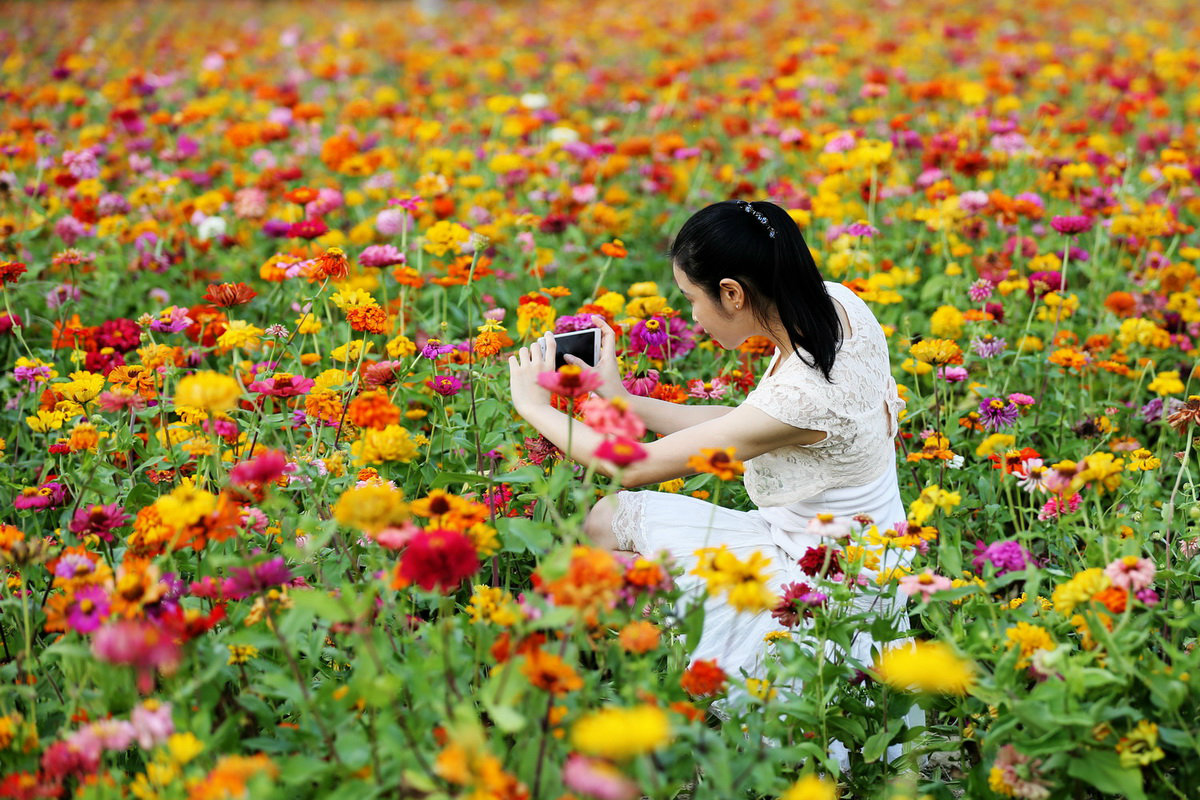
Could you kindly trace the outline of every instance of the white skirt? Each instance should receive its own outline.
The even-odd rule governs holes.
[[[826,537],[806,531],[809,522],[819,514],[833,514],[838,522],[850,523],[856,531],[860,526],[851,519],[859,514],[869,516],[882,531],[907,518],[894,469],[864,486],[831,489],[797,503],[745,512],[726,508],[693,497],[654,491],[620,491],[612,525],[620,548],[651,556],[666,550],[685,573],[677,580],[684,593],[677,614],[686,614],[686,604],[703,598],[705,614],[701,635],[692,652],[691,660],[713,660],[730,676],[762,677],[770,651],[766,635],[785,630],[769,612],[737,612],[722,596],[708,597],[704,580],[689,573],[697,566],[696,550],[724,545],[742,561],[756,551],[770,559],[768,587],[778,595],[788,582],[813,582],[796,563],[809,548],[833,543]],[[874,660],[874,641],[865,630],[857,633],[848,654],[852,659],[869,666]],[[855,607],[859,611],[874,607],[880,615],[898,615],[904,600],[884,602],[864,594]],[[901,551],[888,550],[881,559],[881,568],[892,568],[909,560]],[[835,742],[831,751],[845,766],[845,749]],[[917,707],[908,724],[923,724],[923,715]],[[888,748],[889,761],[900,754],[899,745]],[[907,619],[899,618],[900,630],[907,630]],[[869,579],[876,573],[863,571]]]

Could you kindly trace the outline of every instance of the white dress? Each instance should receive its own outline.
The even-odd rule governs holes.
[[[851,327],[837,354],[830,381],[794,354],[775,369],[778,353],[760,381],[744,402],[794,427],[827,432],[826,438],[816,445],[783,447],[746,461],[745,482],[748,494],[759,509],[747,512],[725,508],[688,496],[652,491],[620,491],[613,524],[619,547],[650,555],[666,549],[686,572],[679,580],[686,593],[702,597],[704,581],[688,574],[695,566],[697,549],[724,545],[743,561],[755,550],[772,560],[769,587],[779,595],[785,582],[813,582],[796,564],[809,548],[831,541],[805,530],[817,514],[830,513],[841,523],[866,514],[882,531],[907,517],[898,490],[894,441],[898,414],[903,405],[890,371],[886,339],[878,322],[866,304],[843,284],[826,282],[829,295],[842,306]],[[764,636],[784,629],[769,613],[736,612],[721,596],[705,599],[706,620],[692,660],[714,659],[729,675],[758,675],[769,652]],[[871,664],[872,639],[863,631],[855,639],[850,656]],[[895,566],[901,557],[893,549],[883,567]],[[882,614],[896,611],[875,606]]]

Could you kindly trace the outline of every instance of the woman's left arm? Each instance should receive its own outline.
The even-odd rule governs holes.
[[[572,459],[609,477],[620,474],[621,483],[627,487],[648,485],[695,473],[687,461],[705,448],[732,449],[739,460],[746,460],[781,447],[817,443],[825,437],[825,432],[798,428],[779,421],[762,411],[744,404],[719,417],[684,429],[644,445],[647,457],[622,469],[593,455],[605,438],[584,424],[574,421],[551,406],[551,393],[537,383],[537,375],[553,369],[554,352],[552,338],[544,351],[537,344],[523,348],[509,360],[511,389],[515,408],[522,417]]]

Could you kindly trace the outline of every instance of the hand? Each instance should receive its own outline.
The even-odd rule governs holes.
[[[520,349],[517,353],[509,358],[510,380],[510,389],[514,406],[520,414],[523,409],[551,405],[551,392],[543,387],[536,380],[540,373],[554,370],[556,347],[552,334],[547,333],[540,339]]]
[[[594,369],[600,376],[603,382],[597,392],[602,398],[626,397],[629,393],[623,384],[616,356],[615,333],[602,316],[593,314],[590,318],[592,322],[601,332],[601,346],[599,359]],[[574,355],[567,354],[563,357],[567,362],[585,368],[590,368],[586,363]]]

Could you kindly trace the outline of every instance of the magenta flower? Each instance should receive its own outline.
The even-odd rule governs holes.
[[[66,497],[66,488],[55,481],[51,481],[36,487],[25,487],[21,493],[14,498],[12,506],[16,509],[29,509],[40,510],[56,508],[62,505]]]
[[[422,347],[420,351],[421,356],[430,360],[434,360],[445,354],[455,350],[455,345],[451,344],[445,344],[439,339],[430,337]]]
[[[1049,499],[1039,512],[1038,519],[1044,521],[1056,519],[1065,513],[1071,513],[1078,510],[1082,502],[1082,496],[1076,493],[1062,501],[1057,497]],[[1047,475],[1046,485],[1052,491],[1056,491],[1050,485],[1049,476],[1057,474],[1053,469]]]
[[[798,625],[804,620],[812,616],[814,608],[819,606],[828,598],[822,593],[814,590],[806,583],[792,582],[781,586],[783,594],[779,603],[772,611],[772,615],[780,625],[790,628]]]
[[[976,572],[982,574],[986,564],[991,563],[995,568],[997,577],[1001,576],[1014,571],[1021,571],[1038,564],[1033,556],[1016,540],[1003,540],[987,545],[980,541],[975,542],[975,553],[972,559],[972,564]]]
[[[147,693],[153,689],[154,669],[169,673],[177,669],[181,656],[181,648],[177,638],[148,620],[121,620],[99,628],[93,635],[92,646],[93,654],[99,659],[108,663],[130,665],[137,668],[138,676],[137,683],[140,691]]]
[[[622,378],[622,382],[626,389],[632,394],[638,396],[649,396],[659,382],[659,371],[652,369],[642,372],[632,373]]]
[[[279,479],[287,471],[288,463],[286,455],[279,451],[269,450],[250,460],[238,463],[230,472],[229,479],[231,483],[238,485],[265,485]]]
[[[669,335],[669,327],[663,318],[655,316],[647,320],[642,320],[635,324],[630,332],[630,353],[641,353],[651,347],[659,347],[667,342]]]
[[[993,293],[994,286],[991,281],[984,279],[979,279],[972,283],[968,289],[968,295],[971,300],[978,303],[986,301]]]
[[[879,234],[879,230],[874,226],[862,221],[858,221],[847,226],[844,231],[846,235],[861,237],[873,237]]]
[[[96,535],[105,541],[112,542],[114,538],[112,531],[125,525],[130,521],[131,516],[125,513],[120,504],[115,503],[104,505],[93,505],[89,507],[77,509],[68,527],[70,531],[80,538],[90,535]]]
[[[285,234],[291,238],[314,239],[327,233],[329,229],[325,222],[319,218],[312,218],[289,224]]]
[[[603,382],[597,371],[573,365],[568,364],[555,371],[548,371],[540,373],[537,377],[538,384],[547,390],[566,397],[577,397],[594,391],[600,387]]]
[[[1065,235],[1072,236],[1090,230],[1093,226],[1094,222],[1092,218],[1088,216],[1054,216],[1051,221],[1051,227],[1056,231]]]
[[[168,333],[175,333],[185,330],[195,322],[188,315],[188,309],[175,306],[171,306],[162,311],[157,318],[153,319],[150,324],[151,330]]]
[[[419,196],[412,196],[410,197],[389,199],[387,206],[397,206],[411,212],[415,212],[423,201],[425,200]]]
[[[438,375],[427,381],[426,385],[430,387],[434,392],[443,397],[455,396],[462,388],[462,381],[452,376],[446,375]]]
[[[923,573],[903,576],[899,581],[899,589],[909,596],[920,593],[923,601],[928,602],[933,593],[948,590],[953,586],[949,578],[935,574],[927,568]]]
[[[1062,273],[1056,270],[1036,271],[1029,276],[1027,294],[1030,299],[1036,297],[1040,298],[1050,292],[1057,292],[1064,288]]]
[[[71,628],[80,633],[90,633],[98,628],[109,613],[110,607],[108,595],[101,586],[86,586],[78,591],[73,602],[68,606],[67,615],[67,621]]]
[[[266,591],[276,586],[289,584],[294,578],[283,557],[277,557],[250,567],[231,567],[231,577],[226,580],[223,589],[225,596],[235,599],[240,599]]]
[[[999,430],[1009,427],[1014,424],[1019,415],[1019,407],[1015,404],[1006,399],[992,397],[983,399],[979,405],[980,421],[987,430]]]

